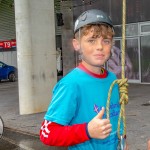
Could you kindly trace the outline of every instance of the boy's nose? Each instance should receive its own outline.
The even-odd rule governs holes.
[[[97,50],[103,50],[102,40],[99,39],[97,42]]]

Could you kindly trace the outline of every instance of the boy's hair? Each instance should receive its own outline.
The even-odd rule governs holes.
[[[91,29],[93,29],[93,37],[97,37],[102,36],[104,38],[112,37],[114,36],[114,31],[111,29],[113,28],[108,25],[102,24],[91,24],[89,25],[85,25],[84,27],[80,28],[78,32],[75,33],[75,37],[76,39],[81,38],[84,36],[86,36],[90,31],[91,33]]]

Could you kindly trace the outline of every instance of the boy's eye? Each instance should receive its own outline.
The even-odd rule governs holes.
[[[88,40],[89,43],[94,43],[96,41],[93,39]]]
[[[104,45],[110,45],[112,42],[112,40],[108,39],[103,39],[102,42]]]

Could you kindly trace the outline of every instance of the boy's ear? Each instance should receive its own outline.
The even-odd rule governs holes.
[[[79,51],[80,49],[80,43],[77,39],[73,39],[72,44],[73,42],[73,46],[75,50],[75,51]]]

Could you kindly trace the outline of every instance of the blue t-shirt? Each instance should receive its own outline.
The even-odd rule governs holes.
[[[97,78],[87,73],[79,68],[75,68],[75,69],[71,71],[71,72],[58,82],[54,88],[53,93],[52,100],[50,104],[47,112],[45,115],[44,119],[47,120],[63,125],[71,125],[76,124],[87,123],[96,116],[99,111],[100,111],[102,107],[106,107],[108,92],[111,84],[116,78],[115,74],[111,73],[113,72],[108,72],[108,76],[105,78]],[[69,147],[69,150],[116,150],[117,148],[118,140],[117,133],[118,121],[118,117],[120,112],[119,95],[118,85],[115,85],[112,91],[112,93],[110,103],[110,121],[112,125],[112,131],[110,135],[110,136],[105,139],[101,140],[95,139],[91,139],[88,141],[72,146]],[[106,111],[103,117],[104,118],[106,118]]]

